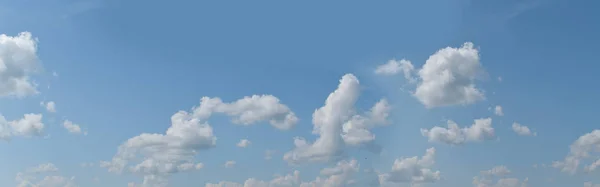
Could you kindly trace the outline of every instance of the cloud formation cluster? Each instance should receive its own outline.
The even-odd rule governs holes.
[[[203,150],[216,146],[217,138],[207,120],[214,114],[224,114],[231,117],[234,123],[242,125],[249,125],[264,121],[268,122],[276,128],[285,130],[291,128],[298,120],[294,113],[286,106],[280,103],[279,99],[270,95],[254,95],[229,103],[225,103],[219,98],[203,97],[199,106],[193,108],[191,112],[180,111],[171,116],[171,125],[164,134],[154,134],[144,133],[129,139],[120,146],[116,154],[111,161],[102,161],[101,166],[112,172],[120,173],[125,169],[130,172],[143,175],[144,179],[143,186],[166,186],[169,174],[191,170],[196,155]],[[131,165],[130,162],[139,161],[139,163]]]

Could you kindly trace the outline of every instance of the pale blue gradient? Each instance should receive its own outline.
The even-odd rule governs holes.
[[[42,163],[53,162],[64,176],[75,176],[79,186],[124,186],[129,182],[141,182],[141,177],[108,173],[103,167],[81,168],[80,163],[110,160],[122,142],[143,132],[162,133],[169,127],[171,114],[198,105],[202,96],[219,97],[228,102],[251,94],[273,94],[293,110],[301,121],[292,131],[279,131],[265,123],[243,128],[218,117],[210,120],[218,139],[217,147],[199,154],[198,160],[206,165],[202,170],[174,175],[170,186],[203,186],[205,182],[231,181],[240,182],[251,177],[269,181],[273,174],[286,174],[298,168],[304,181],[313,180],[325,165],[289,166],[282,159],[282,153],[293,149],[293,137],[300,136],[313,140],[311,114],[336,87],[342,75],[352,72],[360,79],[363,90],[358,106],[365,110],[382,97],[388,98],[393,107],[392,126],[374,129],[378,141],[385,149],[380,157],[366,151],[352,151],[350,155],[366,167],[388,172],[395,158],[421,156],[428,147],[437,147],[436,168],[442,172],[443,180],[427,186],[438,187],[470,187],[474,176],[497,165],[506,165],[518,179],[528,177],[530,186],[582,186],[585,181],[600,182],[598,173],[571,176],[553,168],[532,168],[533,164],[549,164],[566,156],[570,144],[580,136],[599,127],[597,119],[600,92],[597,56],[600,28],[600,2],[581,0],[520,1],[516,0],[466,1],[430,0],[362,2],[358,1],[296,2],[270,1],[120,1],[114,0],[81,2],[69,0],[32,0],[16,1],[0,0],[0,33],[15,35],[22,31],[29,31],[39,39],[39,54],[46,71],[35,78],[42,94],[22,99],[0,98],[0,113],[10,120],[19,118],[25,113],[43,113],[49,138],[14,138],[10,143],[0,143],[0,186],[14,186],[16,173]],[[489,75],[488,80],[478,83],[486,92],[487,100],[471,105],[427,109],[408,93],[401,90],[402,78],[379,77],[373,74],[374,68],[392,58],[408,58],[419,68],[434,51],[447,46],[457,47],[469,40],[481,50],[481,61]],[[429,142],[420,134],[419,129],[445,124],[444,120],[451,119],[464,126],[482,117],[492,117],[499,140],[453,147]],[[61,127],[63,118],[71,120],[89,131],[87,136],[70,135]],[[538,133],[538,137],[520,137],[510,130],[510,125],[515,121],[528,126]],[[38,103],[43,100],[57,102],[57,114],[46,113]],[[505,117],[495,117],[488,107],[502,104]],[[253,144],[244,150],[234,146],[242,137],[251,140]],[[237,160],[236,170],[227,170],[221,166],[228,160]],[[263,159],[266,148],[278,151],[269,162]],[[58,77],[51,76],[53,70],[59,73]],[[92,182],[98,176],[100,183]]]

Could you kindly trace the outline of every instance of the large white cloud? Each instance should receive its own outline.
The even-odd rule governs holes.
[[[202,97],[199,107],[194,107],[192,112],[180,111],[171,116],[171,125],[164,134],[156,134],[144,133],[129,139],[120,146],[116,154],[111,161],[101,161],[101,167],[106,167],[109,171],[120,173],[126,168],[131,172],[145,176],[142,186],[167,186],[167,178],[170,174],[184,171],[194,160],[195,156],[201,151],[215,146],[217,139],[207,121],[213,114],[221,113],[232,117],[234,123],[245,125],[249,125],[257,122],[266,121],[278,129],[290,129],[298,120],[294,113],[286,106],[280,103],[276,97],[269,95],[255,95],[240,99],[231,103],[225,103],[219,98]],[[139,161],[136,165],[129,163]]]
[[[570,151],[563,161],[556,161],[553,163],[553,167],[561,169],[561,171],[566,172],[573,174],[576,173],[580,169],[580,165],[586,162],[592,162],[588,165],[584,166],[584,168],[587,172],[594,171],[598,167],[598,163],[600,160],[590,160],[598,157],[596,156],[600,154],[600,130],[593,130],[592,132],[585,134],[581,136],[574,142],[570,146]]]
[[[17,120],[11,121],[7,121],[4,116],[0,115],[0,139],[6,140],[10,140],[14,136],[20,136],[27,137],[42,136],[44,133],[44,125],[42,121],[42,114],[25,114],[22,118]]]
[[[489,170],[481,171],[482,176],[478,176],[474,177],[472,182],[475,187],[527,187],[528,177],[521,181],[521,180],[517,178],[508,178],[504,176],[512,172],[505,166],[497,166]]]
[[[427,137],[430,142],[439,142],[454,145],[458,145],[463,144],[469,142],[481,141],[495,137],[494,129],[492,126],[492,118],[482,118],[480,119],[476,119],[473,124],[469,127],[459,128],[458,124],[449,120],[447,123],[449,128],[437,127],[437,126],[430,129],[420,129],[423,136]]]
[[[480,62],[479,51],[474,47],[473,43],[467,42],[459,48],[446,47],[438,51],[429,57],[418,73],[420,80],[414,94],[426,107],[435,107],[462,104],[469,104],[485,99],[483,91],[476,87],[474,82],[484,71]]]
[[[483,91],[475,85],[475,81],[481,78],[486,73],[480,62],[480,58],[478,49],[474,48],[474,44],[470,42],[466,42],[460,48],[447,47],[439,50],[429,57],[421,69],[416,70],[410,61],[402,60],[399,62],[395,60],[391,60],[387,63],[378,67],[375,71],[376,74],[391,75],[402,72],[407,80],[412,83],[418,83],[413,94],[418,100],[428,108],[455,105],[462,105],[471,104],[485,99],[485,95]],[[414,71],[418,71],[417,76],[413,76]]]
[[[30,74],[37,72],[41,67],[37,55],[37,39],[33,38],[30,32],[22,32],[15,36],[8,36],[4,34],[0,34],[0,97],[11,96],[22,97],[39,93],[35,83],[31,81]]]
[[[435,171],[431,169],[435,162],[434,158],[436,153],[435,148],[430,148],[426,150],[425,155],[419,159],[417,156],[413,157],[396,159],[393,164],[391,172],[382,174],[379,175],[380,183],[384,186],[397,186],[401,183],[406,183],[415,184],[436,182],[441,179],[440,171]]]
[[[295,149],[284,154],[284,160],[291,164],[297,164],[305,162],[326,162],[340,159],[346,144],[351,145],[357,145],[370,142],[376,137],[368,130],[378,124],[385,123],[388,114],[389,108],[387,101],[383,100],[379,102],[365,115],[357,115],[354,107],[359,95],[359,81],[353,74],[346,74],[341,79],[337,89],[328,96],[324,105],[313,113],[313,133],[319,136],[313,143],[309,143],[305,138],[296,137],[294,140]]]

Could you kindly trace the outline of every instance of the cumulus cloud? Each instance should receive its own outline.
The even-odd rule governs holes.
[[[430,148],[426,150],[425,155],[419,159],[418,157],[400,158],[395,160],[392,166],[392,170],[388,173],[380,174],[379,178],[380,182],[383,186],[397,186],[401,183],[405,183],[416,184],[436,182],[436,181],[440,180],[440,171],[435,171],[431,169],[435,162],[434,158],[436,152],[435,148]]]
[[[7,121],[4,116],[0,115],[0,139],[6,140],[6,141],[10,140],[12,136],[34,137],[34,136],[38,137],[43,135],[44,128],[44,124],[42,122],[42,114],[25,114],[23,118],[17,120],[11,121]]]
[[[502,106],[498,105],[496,106],[495,107],[494,114],[498,116],[504,116],[503,110]]]
[[[575,142],[570,145],[570,151],[566,157],[561,161],[557,161],[553,162],[552,166],[556,168],[561,169],[561,171],[573,174],[579,170],[581,164],[585,162],[593,162],[583,168],[588,172],[593,171],[597,168],[599,160],[594,161],[589,159],[594,159],[593,155],[600,153],[600,130],[594,130],[591,132],[583,135],[578,138]]]
[[[66,120],[63,122],[63,126],[69,133],[76,134],[82,134],[87,135],[87,133],[86,131],[82,131],[81,127],[79,125],[72,122],[68,120]]]
[[[52,113],[56,112],[56,105],[54,101],[51,101],[47,102],[40,102],[40,105],[45,108],[48,112],[52,112]]]
[[[538,134],[536,133],[531,131],[528,127],[515,122],[515,123],[512,124],[512,130],[516,133],[521,136],[531,136],[531,135],[535,136]]]
[[[420,82],[418,84],[414,94],[415,97],[428,108],[453,105],[462,104],[462,105],[471,104],[477,101],[485,99],[484,92],[475,86],[475,80],[479,78],[481,74],[485,72],[480,62],[479,51],[475,48],[473,43],[468,42],[463,44],[460,48],[447,47],[440,50],[435,53],[428,58],[423,66],[418,72]]]
[[[439,142],[454,145],[460,145],[468,142],[472,142],[481,141],[495,137],[494,129],[492,126],[492,118],[482,118],[474,120],[474,124],[469,127],[459,128],[458,124],[450,120],[447,123],[449,128],[437,127],[437,126],[430,129],[421,129],[421,132],[424,137],[427,137],[430,142]]]
[[[184,171],[188,164],[193,162],[197,154],[203,150],[215,147],[217,139],[207,121],[213,114],[224,114],[231,117],[234,123],[245,125],[266,121],[276,128],[281,129],[290,129],[298,120],[294,113],[286,106],[280,103],[278,98],[270,95],[255,95],[240,99],[231,103],[225,103],[219,98],[203,97],[199,106],[193,108],[192,112],[180,111],[171,116],[171,125],[164,134],[156,134],[144,133],[129,139],[119,146],[116,154],[111,161],[101,161],[101,166],[107,168],[110,172],[121,173],[126,167],[131,172],[145,176],[142,185],[151,186],[166,186],[168,175]]]
[[[294,138],[295,149],[284,154],[284,160],[291,164],[297,164],[305,162],[325,162],[338,160],[343,152],[344,145],[357,145],[370,142],[375,138],[368,129],[373,127],[380,123],[385,123],[388,114],[389,108],[387,101],[383,100],[379,102],[364,116],[355,114],[354,105],[359,95],[359,81],[353,74],[346,74],[341,79],[337,89],[328,96],[324,105],[313,113],[313,133],[319,136],[314,142],[310,143],[305,139],[300,137]]]
[[[358,145],[367,143],[371,142],[375,140],[375,135],[369,130],[378,125],[383,125],[387,124],[387,119],[391,108],[386,99],[382,99],[374,105],[368,113],[364,115],[355,115],[348,121],[343,124],[342,129],[342,137],[345,143],[349,145]]]
[[[38,94],[37,85],[31,80],[30,76],[41,68],[37,54],[37,39],[33,38],[30,32],[22,32],[15,36],[8,36],[4,34],[0,34],[0,97],[11,96],[21,97]]]
[[[504,176],[509,174],[510,170],[505,166],[497,166],[491,169],[479,172],[483,175],[474,177],[472,182],[475,187],[527,187],[528,177],[521,181],[521,180],[517,178],[505,178]]]
[[[474,44],[470,42],[466,42],[462,46],[457,48],[449,47],[443,48],[436,52],[428,58],[420,69],[416,70],[410,61],[406,60],[397,61],[392,59],[387,63],[376,68],[375,73],[382,75],[394,75],[402,72],[407,80],[413,83],[418,83],[413,94],[420,102],[428,108],[456,105],[465,105],[474,103],[485,99],[484,91],[476,86],[475,81],[481,78],[486,72],[480,62],[479,50],[474,48]],[[412,74],[416,71],[416,76]]]
[[[379,66],[375,69],[375,73],[381,75],[395,75],[399,73],[403,73],[405,79],[411,82],[412,82],[416,81],[413,75],[415,69],[413,65],[410,61],[403,59],[399,61],[395,59],[391,59],[393,60],[390,60],[385,64]]]
[[[244,148],[250,145],[251,143],[252,142],[246,139],[243,139],[241,140],[235,145],[242,148]]]

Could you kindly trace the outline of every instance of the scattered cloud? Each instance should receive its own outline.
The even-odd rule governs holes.
[[[400,158],[395,160],[392,166],[392,170],[388,173],[380,174],[379,178],[382,185],[385,186],[397,186],[401,183],[408,183],[412,184],[429,183],[435,182],[440,180],[440,171],[435,171],[431,169],[435,162],[434,158],[436,153],[436,148],[430,148],[426,150],[425,155],[419,159],[418,157]]]
[[[246,139],[242,139],[235,145],[238,147],[245,148],[251,144],[251,141],[250,141]]]
[[[273,159],[272,158],[273,154],[274,154],[278,151],[274,150],[266,150],[265,153],[264,159],[267,160]]]
[[[204,187],[361,187],[379,185],[377,176],[370,177],[367,175],[359,175],[360,169],[357,160],[348,160],[350,161],[342,160],[332,167],[325,168],[320,171],[320,176],[311,181],[300,181],[300,171],[295,171],[291,174],[283,176],[277,175],[271,181],[264,181],[253,178],[247,179],[243,184],[227,181],[222,181],[216,184],[208,183]],[[366,176],[368,177],[361,177]]]
[[[489,170],[483,171],[482,170],[481,174],[486,175],[500,176],[504,176],[511,173],[511,171],[505,166],[500,165],[502,166],[497,166]]]
[[[511,173],[509,169],[504,166],[497,166],[489,170],[485,171],[481,171],[482,176],[478,176],[474,177],[472,182],[475,187],[527,187],[528,177],[521,181],[521,180],[517,178],[505,178],[504,176]],[[496,182],[493,181],[496,180]]]
[[[63,126],[69,133],[76,134],[82,134],[87,135],[87,133],[86,131],[82,131],[81,127],[79,125],[72,122],[68,120],[66,120],[63,122]]]
[[[512,130],[516,133],[521,136],[535,136],[538,134],[536,133],[531,131],[528,127],[515,122],[515,123],[512,124]]]
[[[557,161],[553,162],[552,166],[559,169],[564,172],[575,174],[579,170],[580,164],[584,163],[584,161],[589,161],[590,159],[594,159],[594,157],[591,157],[592,154],[600,152],[600,130],[593,130],[592,132],[585,134],[581,136],[574,142],[570,146],[570,151],[563,161]],[[600,160],[591,160],[591,164],[584,167],[584,170],[588,172],[594,171],[599,165]]]
[[[584,187],[600,187],[600,184],[595,184],[591,182],[585,182],[584,185]]]
[[[41,68],[37,54],[37,39],[32,37],[32,34],[28,32],[22,32],[15,36],[8,36],[4,34],[0,34],[0,97],[12,96],[19,97],[23,97],[33,95],[39,93],[37,89],[37,85],[32,81],[30,76]]]
[[[7,121],[4,116],[0,115],[0,139],[7,141],[11,139],[12,136],[35,137],[40,137],[44,135],[44,125],[42,122],[42,114],[25,114],[23,118],[17,120],[11,121]]]
[[[48,102],[40,102],[40,105],[43,107],[49,112],[55,113],[56,111],[56,105],[54,101],[50,101]]]
[[[410,61],[403,59],[399,61],[395,59],[391,59],[393,60],[390,60],[385,64],[379,66],[375,69],[375,73],[379,75],[395,75],[399,73],[403,73],[405,79],[412,83],[416,81],[413,75],[415,69],[413,65]]]
[[[46,164],[41,164],[36,167],[31,168],[27,170],[28,172],[33,173],[39,173],[54,172],[58,171],[58,168],[52,163],[44,163]]]
[[[450,120],[447,120],[448,128],[438,127],[437,126],[430,129],[421,129],[421,133],[423,136],[428,138],[429,142],[439,142],[447,144],[456,145],[460,145],[469,142],[483,141],[484,140],[494,138],[495,136],[494,128],[492,126],[492,118],[482,118],[480,119],[476,119],[473,124],[469,127],[459,128],[458,124]]]
[[[57,175],[48,175],[41,179],[42,180],[37,180],[36,175],[41,175],[50,173],[54,173],[58,171],[54,164],[50,163],[44,163],[46,164],[41,164],[35,167],[30,168],[25,172],[21,172],[17,173],[16,178],[17,186],[20,187],[78,187],[75,183],[75,177],[71,177],[69,178]]]
[[[502,106],[498,105],[496,106],[495,107],[494,114],[498,116],[504,116],[503,110]]]
[[[162,186],[167,186],[167,178],[174,173],[182,172],[180,166],[193,162],[196,155],[200,152],[215,146],[217,138],[214,134],[212,128],[207,121],[213,114],[224,114],[231,117],[233,122],[237,124],[248,125],[264,121],[268,122],[277,129],[285,130],[291,128],[298,120],[294,113],[286,106],[280,103],[279,99],[270,95],[256,95],[240,99],[231,103],[225,103],[219,98],[202,97],[199,107],[193,107],[192,112],[180,111],[171,116],[171,125],[164,134],[154,134],[144,133],[129,139],[120,145],[116,154],[111,161],[101,161],[101,166],[112,172],[121,173],[125,168],[129,168],[129,172],[144,175],[143,185]],[[139,160],[138,164],[129,164]]]
[[[234,161],[226,161],[224,165],[226,168],[231,168],[235,166],[236,164],[236,162]]]

